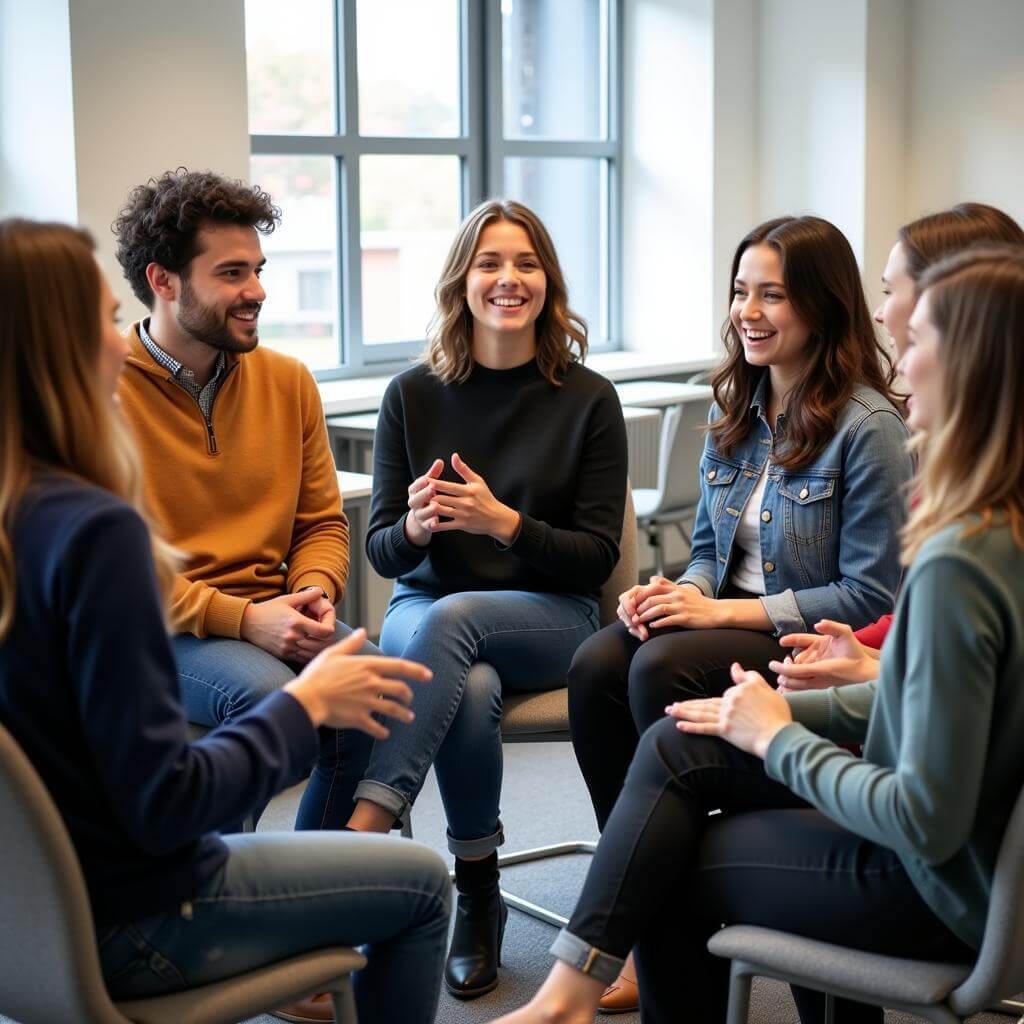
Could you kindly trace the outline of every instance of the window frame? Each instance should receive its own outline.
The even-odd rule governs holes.
[[[461,169],[460,209],[462,217],[487,195],[503,195],[503,161],[509,157],[562,157],[601,160],[602,278],[600,290],[609,337],[600,338],[592,324],[591,351],[609,351],[621,348],[621,178],[622,174],[621,95],[622,0],[598,0],[602,27],[601,76],[607,139],[594,141],[504,139],[501,0],[459,0],[460,134],[452,137],[389,137],[361,136],[358,131],[357,0],[332,0],[334,13],[335,132],[330,135],[288,133],[250,134],[250,156],[332,156],[338,216],[335,270],[337,281],[338,366],[312,371],[318,382],[398,373],[423,349],[424,338],[371,344],[363,342],[360,216],[360,157],[372,155],[439,155],[459,157]]]

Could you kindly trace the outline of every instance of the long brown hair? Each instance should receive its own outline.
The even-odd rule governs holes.
[[[1024,549],[1024,364],[1024,247],[1008,246],[967,250],[930,267],[921,280],[922,298],[928,301],[929,316],[939,335],[939,357],[941,368],[941,422],[928,432],[919,432],[911,441],[922,457],[910,517],[904,529],[902,559],[908,564],[928,537],[951,524],[977,518],[967,532],[979,532],[998,522],[1009,523],[1015,542]]]
[[[516,201],[495,199],[479,204],[463,221],[450,248],[435,292],[436,312],[428,331],[428,341],[423,358],[434,374],[447,383],[462,383],[469,377],[474,365],[472,353],[473,319],[466,301],[466,278],[483,229],[496,221],[508,221],[525,229],[546,276],[546,294],[544,306],[536,321],[537,363],[546,379],[557,387],[571,362],[582,362],[587,353],[587,324],[569,306],[567,288],[554,245],[543,223],[531,209]]]
[[[783,266],[783,280],[790,303],[811,332],[805,350],[805,365],[788,398],[785,438],[774,462],[784,469],[797,469],[808,464],[825,448],[835,431],[838,416],[857,386],[867,385],[896,405],[899,400],[891,388],[895,373],[891,360],[876,338],[855,257],[845,236],[832,223],[815,216],[787,216],[770,220],[754,228],[740,241],[734,256],[730,281],[730,303],[742,253],[753,245],[768,245],[778,253]],[[715,400],[723,415],[708,428],[719,449],[726,455],[747,436],[751,428],[750,405],[764,370],[747,363],[740,338],[730,318],[725,319],[721,333],[726,355],[711,377]]]
[[[100,276],[92,239],[86,232],[66,225],[13,219],[0,221],[0,641],[8,634],[14,620],[16,592],[15,559],[12,536],[18,508],[35,476],[44,469],[68,474],[105,488],[139,507],[139,475],[133,447],[100,384],[98,371],[101,341]],[[169,591],[176,563],[171,548],[154,536],[154,558],[161,585]]]
[[[903,245],[908,273],[919,289],[922,275],[929,265],[951,253],[961,251],[979,243],[1024,245],[1024,231],[1016,221],[1003,211],[986,204],[971,202],[965,202],[943,211],[922,217],[901,227],[897,233],[898,239]]]

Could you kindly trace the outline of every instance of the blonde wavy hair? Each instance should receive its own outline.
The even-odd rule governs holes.
[[[11,219],[0,221],[0,642],[9,634],[16,612],[16,556],[11,539],[20,504],[40,472],[57,472],[92,483],[116,494],[141,510],[139,470],[133,445],[100,382],[99,367],[101,341],[100,270],[94,255],[94,244],[87,232],[60,224]],[[166,600],[178,564],[176,553],[151,530],[154,560],[158,578]]]
[[[940,336],[942,421],[929,432],[918,432],[911,441],[921,460],[910,517],[902,533],[904,563],[908,565],[928,537],[954,523],[963,522],[967,535],[981,532],[996,524],[1008,524],[1017,545],[1024,548],[1024,362],[1024,246],[998,246],[964,251],[929,268],[921,279],[922,297],[927,296],[930,317]]]
[[[587,324],[569,306],[567,288],[554,245],[544,225],[534,212],[522,204],[511,200],[489,200],[478,205],[463,221],[450,248],[435,291],[436,313],[428,329],[428,338],[423,360],[444,383],[462,383],[470,376],[474,363],[472,354],[473,318],[466,301],[466,278],[484,228],[497,221],[507,221],[524,228],[546,276],[546,296],[544,306],[536,321],[537,363],[546,380],[558,387],[570,363],[583,361],[587,352]]]

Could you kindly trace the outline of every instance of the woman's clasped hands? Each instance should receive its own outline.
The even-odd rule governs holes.
[[[473,534],[491,536],[501,544],[510,545],[519,531],[520,514],[498,500],[491,491],[484,478],[467,465],[457,453],[453,453],[451,460],[452,469],[463,479],[461,483],[440,479],[445,465],[442,459],[436,459],[426,473],[414,480],[408,490],[409,513],[405,521],[405,532],[410,542],[418,546],[426,546],[433,534],[457,530]]]
[[[759,673],[744,670],[737,662],[729,668],[733,684],[721,697],[690,700],[666,706],[666,714],[678,720],[677,728],[683,732],[721,737],[740,749],[763,759],[772,740],[778,732],[793,720],[789,706],[783,695],[769,685]]]
[[[688,583],[679,584],[658,575],[651,577],[648,584],[634,586],[619,596],[618,616],[631,635],[642,641],[649,639],[651,629],[660,629],[671,626],[680,626],[694,629],[717,628],[724,624],[720,603],[715,599],[706,597],[695,585]]]

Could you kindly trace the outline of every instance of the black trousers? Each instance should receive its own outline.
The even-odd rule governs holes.
[[[776,676],[767,669],[768,661],[782,658],[786,652],[769,633],[735,629],[689,630],[677,627],[658,632],[643,643],[632,637],[621,623],[612,624],[587,639],[577,650],[568,675],[570,728],[575,753],[592,799],[599,826],[603,829],[621,790],[640,737],[646,728],[664,717],[666,704],[689,699],[721,695],[732,684],[728,668],[736,660],[749,669],[759,671],[774,685]]]
[[[568,931],[606,953],[622,958],[635,947],[644,1024],[676,1024],[682,1019],[713,1023],[725,1020],[729,964],[706,952],[707,939],[723,924],[754,924],[890,955],[971,963],[977,955],[948,930],[921,899],[894,852],[844,830],[765,775],[762,762],[717,738],[682,734],[672,719],[663,717],[643,733],[622,793],[609,816]],[[837,1023],[882,1022],[881,1009],[837,1000]],[[824,999],[820,994],[793,989],[803,1022],[823,1018]]]

